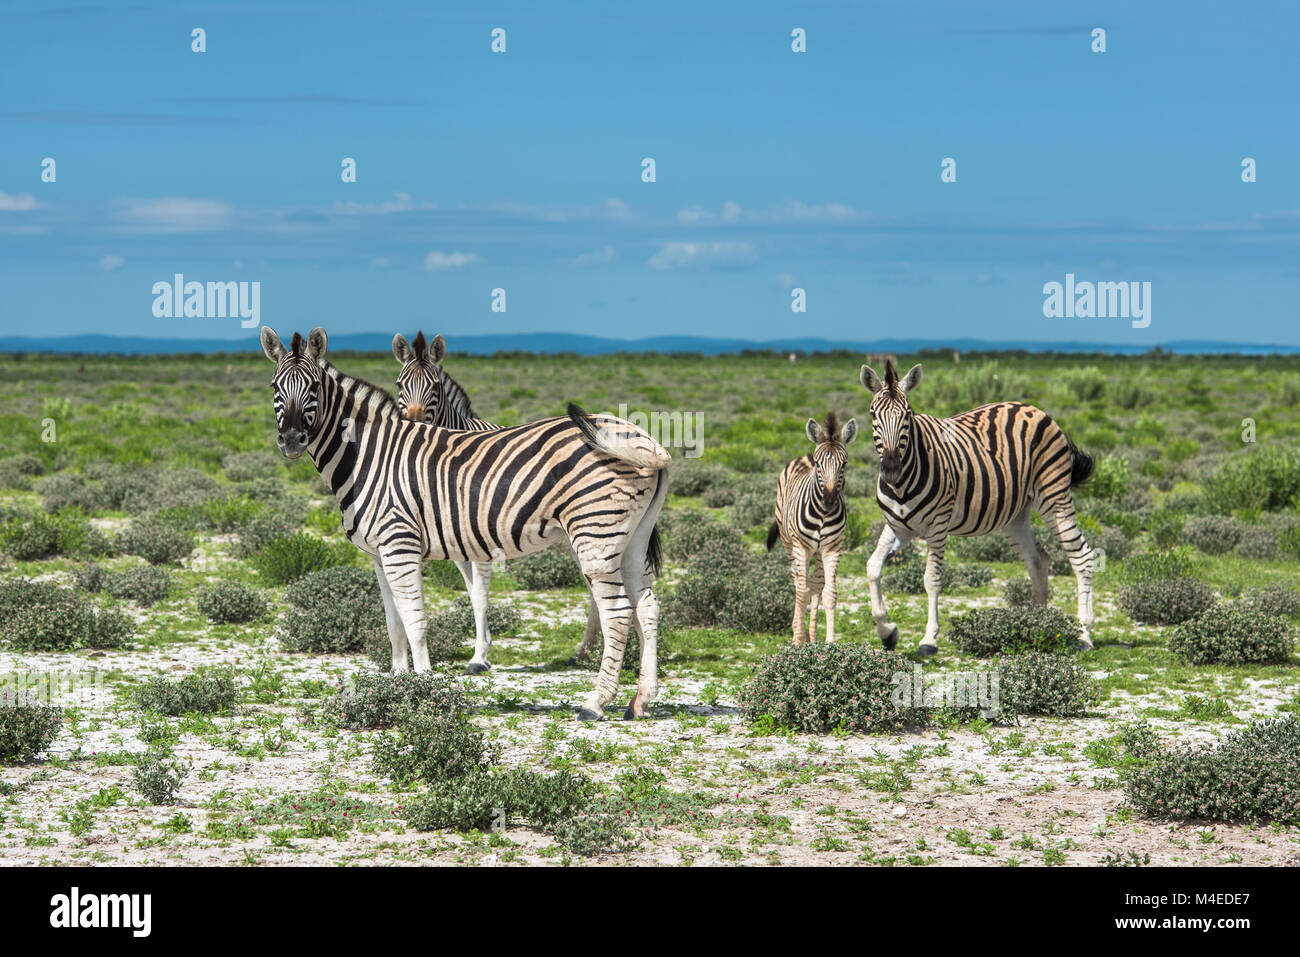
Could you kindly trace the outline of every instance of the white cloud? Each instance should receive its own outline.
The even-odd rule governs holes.
[[[13,212],[31,211],[38,208],[42,205],[30,194],[10,194],[0,191],[0,211]]]
[[[232,225],[235,217],[233,207],[223,201],[183,197],[164,197],[152,199],[128,199],[119,204],[121,217],[141,231],[151,232],[197,232],[224,228]]]
[[[753,246],[747,242],[716,242],[710,243],[668,242],[648,261],[651,268],[663,270],[683,268],[706,268],[712,266],[734,266],[752,262],[756,257]]]
[[[714,225],[746,222],[765,224],[837,222],[850,221],[859,218],[859,213],[850,205],[839,203],[810,204],[800,201],[789,201],[779,206],[761,210],[745,210],[738,203],[727,201],[716,212],[696,204],[677,213],[678,222],[685,225]]]
[[[431,251],[426,256],[423,268],[427,271],[441,271],[461,268],[465,266],[479,261],[479,257],[475,254],[459,252],[446,253],[439,251]]]
[[[113,255],[103,255],[98,262],[98,267],[104,271],[112,271],[117,269],[124,265],[125,261],[124,257]]]
[[[389,258],[385,257],[379,257],[377,258],[371,259],[369,265],[374,268],[387,268],[391,266],[391,262]]]
[[[579,266],[605,265],[614,261],[614,248],[608,244],[597,250],[581,254],[573,259],[573,264]]]
[[[420,211],[432,211],[438,208],[434,203],[414,201],[409,193],[396,193],[394,199],[377,203],[363,203],[352,201],[335,201],[332,212],[344,215],[389,215],[397,213]]]

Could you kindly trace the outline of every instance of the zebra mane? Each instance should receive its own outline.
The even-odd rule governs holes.
[[[384,388],[374,383],[344,373],[330,362],[321,359],[319,364],[323,372],[336,382],[357,403],[366,405],[369,409],[381,416],[390,416],[400,418],[400,409],[394,396]]]
[[[828,440],[833,441],[837,440],[840,429],[840,424],[834,411],[829,411],[826,417],[823,427],[826,436]]]
[[[438,370],[441,388],[444,394],[444,401],[452,408],[465,417],[472,418],[476,417],[471,408],[471,401],[466,390],[447,373],[440,364]]]

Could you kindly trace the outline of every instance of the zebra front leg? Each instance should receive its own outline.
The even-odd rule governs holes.
[[[385,614],[388,635],[392,649],[392,669],[393,673],[409,670],[408,653],[408,643],[401,617],[397,613],[382,561],[376,556],[375,561],[376,572],[381,591]]]
[[[898,627],[890,623],[881,585],[882,572],[885,561],[911,540],[911,534],[904,537],[895,531],[891,525],[887,523],[878,544],[868,563],[868,575],[872,612],[883,647],[888,651],[896,647],[898,639]]]
[[[392,539],[380,545],[380,556],[383,575],[390,591],[396,612],[400,618],[411,653],[415,672],[428,672],[431,668],[426,637],[427,622],[422,583],[422,549],[418,539]]]
[[[491,645],[491,637],[487,620],[487,614],[492,566],[490,562],[455,562],[466,583],[474,613],[476,633],[475,649],[474,654],[467,667],[467,674],[481,674],[489,669],[488,655]]]
[[[1055,530],[1076,576],[1078,591],[1078,618],[1081,628],[1079,645],[1082,650],[1092,650],[1091,630],[1094,624],[1094,614],[1092,589],[1094,553],[1086,541],[1076,522],[1072,501],[1058,508],[1055,517]]]
[[[808,578],[808,557],[801,544],[795,544],[791,550],[790,557],[792,574],[795,591],[795,604],[792,627],[793,633],[793,640],[796,645],[806,643],[809,639],[807,631],[806,616],[809,599]]]
[[[837,600],[837,568],[840,557],[838,544],[832,549],[827,549],[822,552],[821,562],[824,578],[822,597],[822,603],[825,610],[826,622],[826,640],[827,644],[835,642],[835,615]]]
[[[579,719],[585,721],[603,719],[605,707],[616,697],[619,676],[634,610],[626,592],[620,568],[595,572],[585,569],[599,613],[604,639],[603,657],[594,688],[578,712]]]
[[[933,534],[927,541],[927,557],[924,581],[928,599],[927,626],[925,634],[917,650],[921,655],[934,655],[937,651],[937,639],[939,632],[938,601],[941,590],[941,584],[946,536]]]
[[[815,554],[810,560],[811,570],[808,583],[808,643],[815,643],[817,638],[819,606],[824,586],[824,573],[823,560]]]

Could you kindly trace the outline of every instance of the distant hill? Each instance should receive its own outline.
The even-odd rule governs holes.
[[[1071,342],[995,341],[970,338],[945,340],[893,339],[855,341],[802,338],[763,341],[687,336],[666,336],[627,340],[558,333],[524,333],[485,335],[449,335],[450,351],[461,354],[488,355],[499,352],[572,353],[583,355],[648,352],[710,355],[733,354],[748,350],[805,353],[839,351],[907,354],[939,349],[966,352],[1020,351],[1107,354],[1140,354],[1151,350],[1150,345]],[[9,336],[0,338],[0,353],[117,354],[121,355],[237,353],[260,350],[257,338],[251,331],[246,337],[235,339],[194,339],[91,335],[41,338]],[[1204,340],[1176,340],[1159,345],[1164,351],[1179,354],[1299,354],[1300,346]],[[330,351],[388,352],[391,347],[391,333],[338,334],[330,337]]]

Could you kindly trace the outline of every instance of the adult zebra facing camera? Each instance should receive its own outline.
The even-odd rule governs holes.
[[[917,650],[925,655],[937,652],[939,592],[947,537],[1005,532],[1027,565],[1035,606],[1047,603],[1048,561],[1035,542],[1030,512],[1037,511],[1048,528],[1057,535],[1077,577],[1081,648],[1092,649],[1091,632],[1094,621],[1092,583],[1094,555],[1077,524],[1071,490],[1092,475],[1092,458],[1074,446],[1053,419],[1040,409],[1017,401],[989,404],[944,420],[912,411],[909,395],[921,381],[921,365],[916,365],[900,380],[892,361],[886,361],[884,380],[868,365],[861,366],[860,382],[872,395],[873,438],[881,463],[876,497],[887,524],[867,566],[873,614],[882,643],[888,650],[898,643],[898,627],[889,622],[881,585],[883,562],[914,537],[924,538],[928,550],[924,581],[928,599],[928,626]]]
[[[454,431],[404,419],[393,396],[379,387],[347,375],[325,360],[327,333],[318,326],[305,339],[296,333],[287,348],[269,327],[261,328],[261,345],[276,368],[272,380],[278,444],[286,459],[308,454],[339,503],[345,536],[373,558],[383,594],[394,670],[406,670],[408,643],[417,672],[430,670],[421,565],[426,558],[484,562],[538,552],[565,538],[571,542],[598,606],[605,643],[597,684],[578,712],[582,720],[598,720],[614,697],[630,627],[634,621],[641,635],[642,657],[638,689],[624,716],[639,719],[657,695],[657,636],[659,608],[652,586],[650,539],[667,491],[668,452],[634,425],[611,416],[589,415],[571,404],[567,416],[489,432]]]

